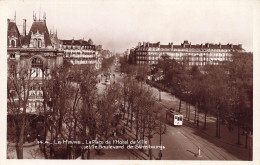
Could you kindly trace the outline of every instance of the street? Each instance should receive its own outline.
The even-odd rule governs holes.
[[[248,156],[249,150],[235,144],[236,133],[228,133],[226,126],[222,126],[223,134],[221,139],[214,137],[215,121],[214,117],[207,117],[207,129],[203,131],[200,127],[196,127],[193,123],[194,107],[191,106],[191,115],[190,122],[185,114],[185,108],[186,103],[182,101],[182,113],[185,118],[183,126],[172,126],[166,123],[167,130],[166,134],[162,134],[162,145],[166,147],[162,152],[162,159],[165,160],[248,160]],[[162,120],[166,122],[165,117],[165,110],[171,107],[178,108],[179,104],[179,99],[170,94],[165,92],[161,92],[161,102],[157,103],[163,106],[162,112],[164,120]],[[111,69],[111,75],[115,74],[115,80],[111,77],[111,83],[116,82],[121,83],[123,78],[119,72],[115,72],[115,66],[113,65]],[[152,139],[152,145],[159,145],[159,135],[155,135]],[[99,91],[101,91],[107,86],[102,84],[104,82],[104,78],[98,85]],[[154,159],[158,158],[159,150],[153,150],[153,155]],[[156,97],[158,95],[158,89],[151,87]],[[203,114],[200,114],[200,125],[204,124],[203,123]],[[200,156],[197,156],[200,148]],[[233,143],[229,140],[231,139]]]

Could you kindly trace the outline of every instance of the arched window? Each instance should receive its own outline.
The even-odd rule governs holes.
[[[41,68],[43,67],[43,63],[42,59],[38,58],[34,58],[32,61],[32,67],[36,67]]]
[[[11,40],[11,45],[12,47],[16,47],[16,43],[15,40]]]
[[[42,40],[40,39],[38,39],[38,48],[41,48],[42,46]]]
[[[33,47],[35,47],[36,49],[37,45],[37,39],[34,39],[33,42]]]
[[[38,58],[34,58],[32,61],[31,65],[32,71],[32,77],[42,77],[43,62],[42,59]]]

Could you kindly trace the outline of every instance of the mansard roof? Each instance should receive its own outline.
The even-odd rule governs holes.
[[[7,33],[8,37],[12,37],[12,36],[17,38],[18,39],[17,46],[20,46],[20,35],[19,31],[15,22],[8,20],[8,32]]]
[[[9,21],[8,24],[8,36],[14,36],[18,38],[19,36],[20,38],[20,34],[19,31],[15,22],[13,22]]]
[[[22,40],[24,45],[28,45],[30,43],[31,35],[37,33],[43,34],[44,36],[44,40],[46,48],[48,46],[52,46],[48,30],[46,24],[46,22],[41,20],[37,20],[35,21],[34,21],[28,34],[28,36],[25,36]]]
[[[236,45],[230,44],[212,44],[213,43],[199,44],[194,45],[190,44],[186,39],[183,44],[177,45],[173,45],[173,43],[169,43],[168,45],[164,45],[160,44],[160,42],[155,43],[151,43],[147,42],[148,43],[143,43],[143,44],[138,46],[141,48],[145,48],[144,47],[148,48],[149,47],[156,48],[171,49],[169,48],[181,49],[185,48],[198,49],[206,48],[207,49],[230,49],[239,50],[243,50],[242,45],[240,44]]]
[[[90,45],[87,41],[83,40],[77,40],[71,39],[73,40],[60,40],[62,45],[70,45],[85,46],[93,46],[95,45]]]

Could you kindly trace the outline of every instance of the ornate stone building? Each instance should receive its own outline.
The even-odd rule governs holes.
[[[16,19],[12,20],[8,19],[7,51],[8,73],[8,77],[10,74],[17,73],[21,70],[26,68],[26,69],[31,71],[33,80],[33,85],[31,85],[29,93],[30,93],[29,100],[28,111],[34,112],[37,106],[41,106],[42,100],[42,81],[43,71],[49,72],[59,66],[63,65],[63,52],[59,51],[55,49],[55,45],[52,44],[46,23],[46,18],[44,14],[43,19],[36,19],[36,15],[33,16],[33,22],[28,34],[26,34],[26,20],[24,20],[23,25],[23,31],[21,35],[16,24]]]

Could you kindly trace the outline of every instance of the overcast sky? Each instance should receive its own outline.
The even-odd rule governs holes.
[[[41,10],[41,18],[46,11],[48,31],[53,28],[58,30],[58,37],[61,39],[87,39],[91,38],[95,44],[101,44],[106,49],[113,51],[121,52],[136,46],[140,42],[161,42],[161,44],[167,44],[172,41],[175,44],[181,44],[185,39],[194,44],[199,44],[208,42],[213,43],[220,43],[225,44],[229,43],[238,44],[242,44],[245,49],[249,51],[253,51],[253,3],[246,1],[237,0],[229,1],[161,1],[157,0],[143,1],[114,1],[110,0],[81,1],[77,3],[72,1],[54,2],[50,2],[38,1],[33,3],[25,0],[24,2],[12,3],[7,6],[8,10],[7,17],[12,19],[16,10],[16,19],[18,25],[22,25],[22,19],[27,19],[27,33],[33,21],[33,11],[37,13],[37,19]],[[22,32],[22,26],[18,26],[20,32]]]

